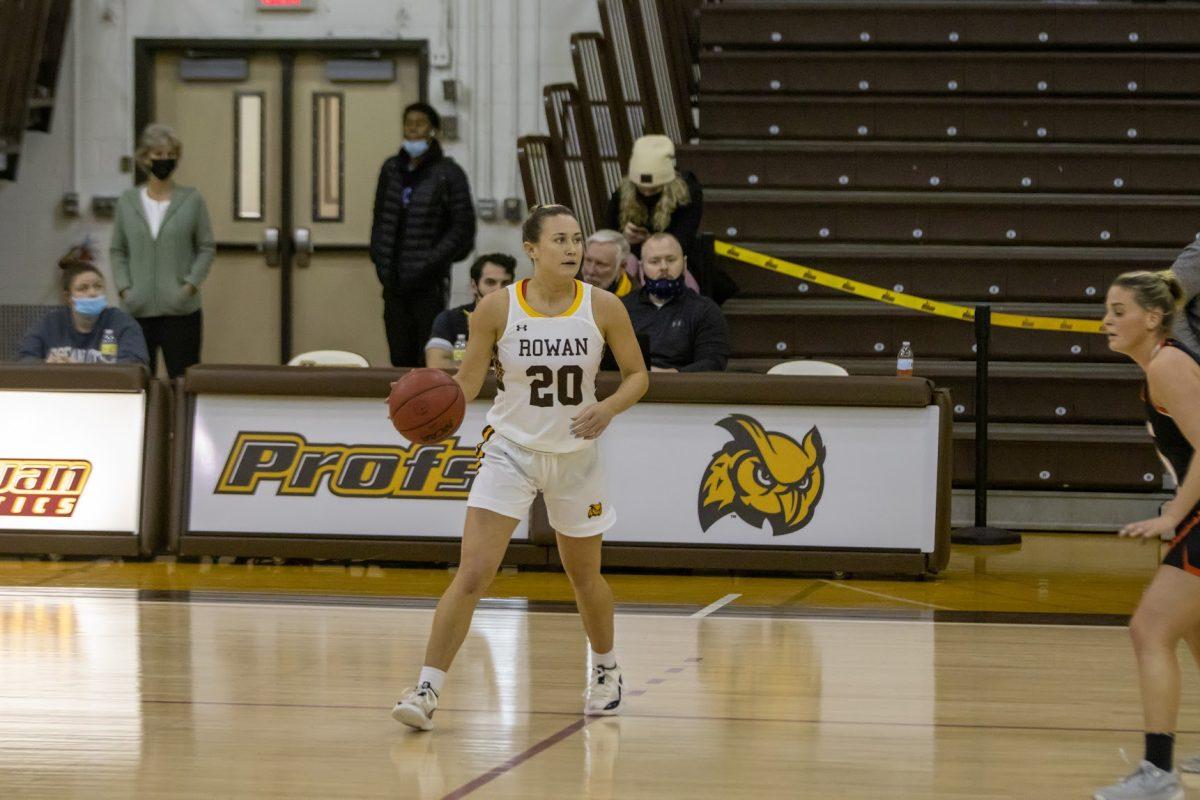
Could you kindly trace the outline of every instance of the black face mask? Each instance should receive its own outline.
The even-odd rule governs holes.
[[[671,300],[680,295],[685,287],[685,277],[681,274],[678,278],[645,279],[643,284],[649,293],[663,300]]]
[[[150,171],[155,177],[161,180],[165,180],[176,170],[177,159],[152,159]]]

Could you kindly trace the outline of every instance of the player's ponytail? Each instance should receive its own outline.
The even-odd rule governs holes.
[[[1136,271],[1124,273],[1116,278],[1112,285],[1129,289],[1133,294],[1138,305],[1145,310],[1160,312],[1163,316],[1161,330],[1170,331],[1175,318],[1184,304],[1186,293],[1181,283],[1171,270],[1155,271]]]

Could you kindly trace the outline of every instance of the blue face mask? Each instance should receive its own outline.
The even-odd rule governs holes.
[[[417,141],[405,140],[403,143],[403,148],[411,158],[418,158],[426,153],[429,148],[430,144],[429,140],[422,139]]]
[[[100,295],[95,297],[76,297],[72,298],[72,305],[75,312],[83,316],[92,317],[98,317],[107,306],[107,299],[105,295]]]
[[[678,278],[648,279],[644,280],[644,285],[649,293],[663,300],[670,300],[675,298],[681,294],[685,286],[685,280],[682,274]]]

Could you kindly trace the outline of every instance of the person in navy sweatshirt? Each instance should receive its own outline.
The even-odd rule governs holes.
[[[104,279],[95,265],[84,257],[69,255],[59,263],[63,270],[61,282],[64,304],[52,310],[26,333],[19,346],[18,359],[23,362],[66,363],[130,363],[148,365],[147,347],[140,327],[132,317],[120,309],[108,305]]]

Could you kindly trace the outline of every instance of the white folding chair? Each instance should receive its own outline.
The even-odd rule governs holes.
[[[359,354],[353,352],[336,350],[319,350],[303,353],[295,356],[288,362],[288,366],[294,366],[309,367],[314,366],[329,367],[369,367],[370,365],[366,358]]]
[[[803,359],[784,362],[774,365],[769,369],[767,374],[784,375],[831,376],[849,376],[848,371],[839,365],[824,361]]]

